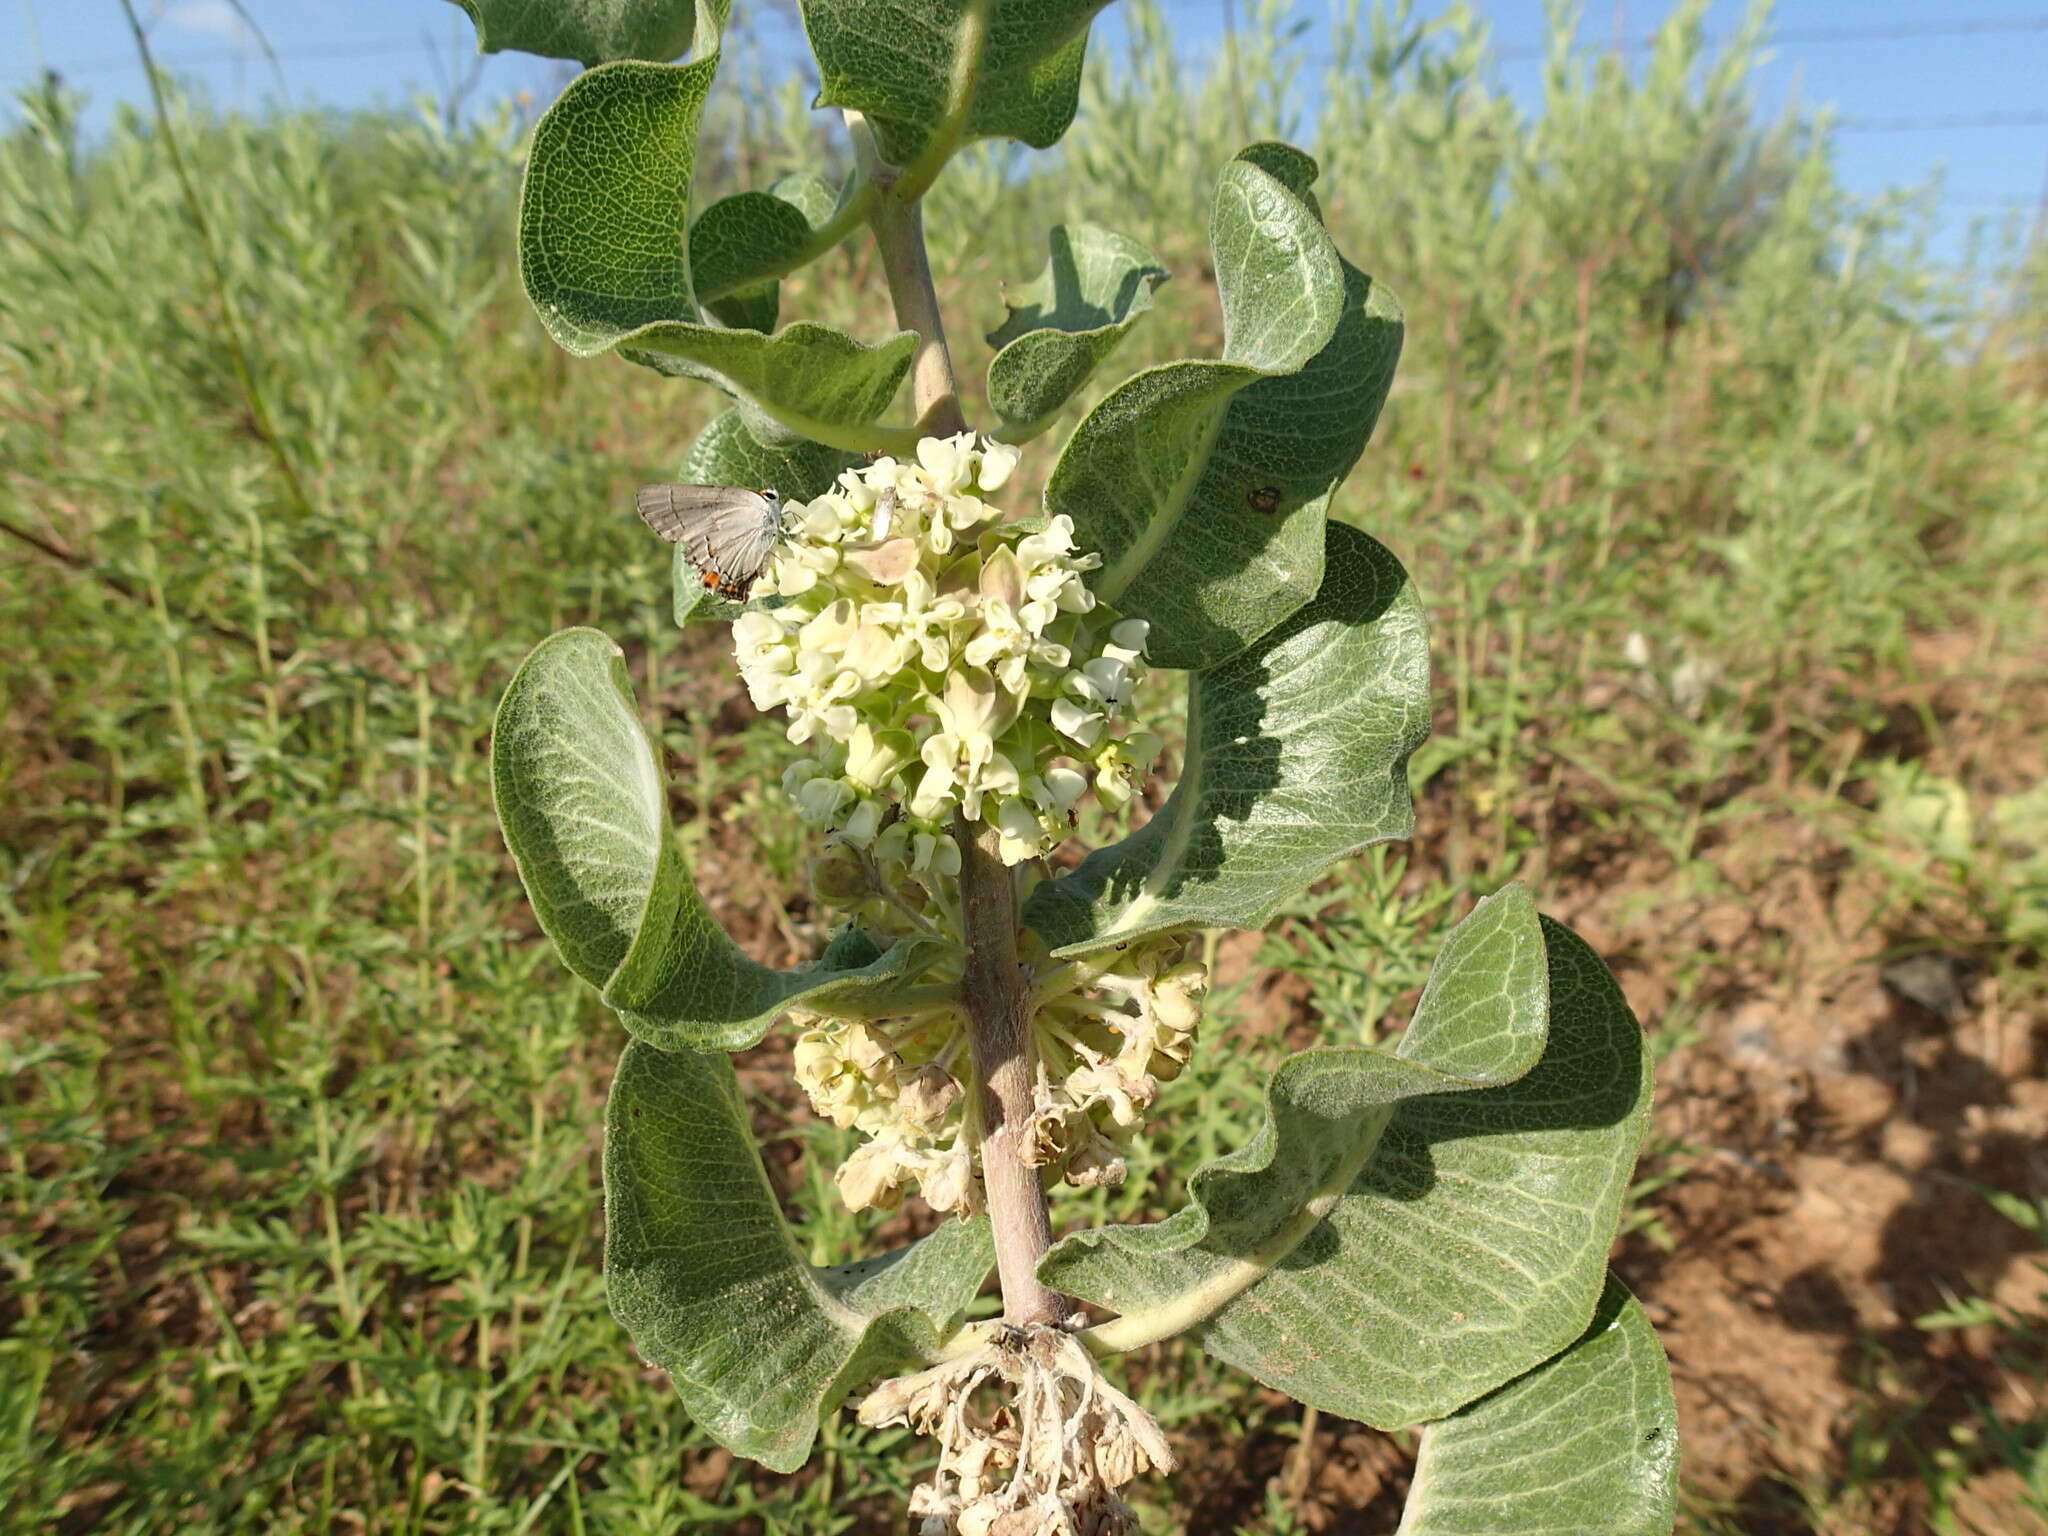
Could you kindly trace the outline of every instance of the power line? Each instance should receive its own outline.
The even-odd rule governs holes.
[[[440,46],[430,39],[417,38],[408,40],[392,39],[319,45],[275,50],[274,57],[280,61],[357,59],[383,57],[434,50]],[[158,58],[158,66],[171,70],[218,64],[257,62],[260,56],[254,49],[236,49]],[[50,71],[61,77],[108,72],[140,67],[136,54],[105,56],[73,64],[49,66]],[[19,70],[19,74],[42,73],[38,70]]]
[[[1885,117],[1844,117],[1836,120],[1832,126],[1841,132],[1919,132],[1964,129],[1988,129],[2048,127],[2048,111],[2035,110],[1941,115]]]
[[[2025,17],[1985,17],[1847,26],[1780,29],[1763,34],[1762,41],[1771,45],[1816,46],[1961,37],[2048,34],[2048,15]],[[358,42],[309,45],[275,51],[279,60],[337,60],[385,57],[426,50],[438,46],[429,40],[392,38]],[[229,49],[162,58],[159,62],[173,69],[253,60],[251,49]],[[60,75],[100,73],[135,67],[133,54],[102,56],[52,68]],[[1523,60],[1547,57],[1548,44],[1504,44],[1489,51],[1500,60]],[[1617,39],[1614,45],[1626,51],[1650,51],[1659,44],[1657,34]],[[1727,35],[1708,35],[1703,41],[1712,44],[1730,41]],[[1210,7],[1225,8],[1232,0],[1203,0]],[[1329,55],[1320,55],[1309,62],[1332,63]]]
[[[1807,47],[1940,38],[2048,33],[2048,16],[2029,17],[1967,18],[1928,22],[1907,22],[1851,26],[1773,29],[1762,33],[1758,40],[1765,45]],[[1491,51],[1500,59],[1546,58],[1550,48],[1543,44],[1510,44]],[[1655,34],[1619,39],[1614,46],[1626,51],[1642,52],[1656,49],[1661,38]],[[1702,40],[1709,45],[1732,41],[1728,34],[1708,34]]]
[[[1768,36],[1770,42],[1805,46],[1972,36],[2048,33],[2048,16],[1980,18],[1782,30]],[[2018,110],[1977,113],[1909,116],[1844,116],[1833,121],[1834,130],[1846,133],[1895,133],[2048,128],[2048,111]],[[355,60],[437,51],[439,45],[429,38],[387,38],[348,43],[312,44],[274,52],[278,61]],[[212,64],[253,62],[254,56],[247,48],[199,53],[159,61],[167,68],[188,68]],[[134,55],[106,56],[53,69],[60,76],[110,72],[137,66]],[[1541,45],[1512,45],[1491,50],[1496,58],[1506,60],[1542,57],[1548,50]],[[1618,46],[1635,52],[1656,47],[1657,37],[1619,39]],[[1328,66],[1336,61],[1331,54],[1305,57],[1303,63]],[[1227,4],[1229,0],[1207,0],[1211,4]]]
[[[2048,33],[2048,15],[1950,18],[1936,21],[1907,21],[1870,24],[1768,29],[1759,41],[1777,45],[1815,46],[1969,36]],[[1541,58],[1548,54],[1548,44],[1520,43],[1496,47],[1490,51],[1499,58]],[[1635,36],[1615,36],[1607,46],[1633,52],[1655,49],[1660,38],[1654,33]],[[1172,5],[1200,4],[1211,10],[1227,5],[1231,0],[1169,0]],[[1730,41],[1728,34],[1707,34],[1703,40],[1709,44]]]
[[[1983,35],[2003,35],[2048,32],[2048,16],[2029,17],[1965,18],[1934,22],[1907,22],[1831,28],[1779,29],[1766,32],[1765,42],[1800,45]]]

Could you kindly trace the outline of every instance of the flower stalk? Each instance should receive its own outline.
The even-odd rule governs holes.
[[[1037,1279],[1036,1266],[1051,1244],[1050,1218],[1040,1168],[1030,1157],[1029,1129],[1034,1110],[1035,1059],[1032,1048],[1031,1007],[1017,955],[1017,914],[1014,877],[996,853],[994,828],[977,828],[956,816],[953,834],[961,852],[960,892],[967,950],[961,994],[969,1022],[969,1045],[981,1092],[981,1165],[1007,1322],[1018,1325],[1064,1323],[1073,1305]]]
[[[858,112],[845,113],[859,168],[868,185],[879,186],[885,194],[873,200],[867,214],[899,326],[921,337],[912,368],[913,401],[921,436],[952,436],[966,429],[923,233],[921,198],[906,200],[886,194],[900,173],[880,160],[872,133]]]
[[[1018,1325],[1062,1323],[1072,1305],[1036,1279],[1036,1266],[1051,1244],[1050,1216],[1040,1169],[1026,1161],[1026,1128],[1033,1112],[1030,1008],[1018,957],[1015,878],[996,850],[994,827],[970,824],[956,808],[952,831],[961,856],[958,883],[966,954],[961,986],[974,1072],[980,1084],[980,1161],[1007,1320]],[[898,323],[922,338],[912,373],[914,407],[923,433],[952,434],[966,430],[923,233],[921,200],[904,203],[887,196],[877,199],[869,220]],[[867,126],[849,113],[849,125],[863,169],[872,177],[886,174]]]

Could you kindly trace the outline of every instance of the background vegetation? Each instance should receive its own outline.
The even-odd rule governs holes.
[[[709,400],[645,371],[556,352],[521,298],[510,255],[520,124],[418,117],[173,113],[221,279],[158,133],[134,116],[89,142],[56,87],[28,93],[0,156],[0,1318],[0,1522],[20,1532],[883,1532],[910,1476],[894,1436],[833,1427],[813,1470],[783,1480],[737,1465],[692,1428],[604,1311],[595,1149],[616,1028],[535,932],[493,825],[484,756],[495,697],[525,648],[560,624],[597,623],[626,644],[684,791],[676,813],[723,919],[777,963],[816,949],[798,834],[772,804],[784,743],[752,714],[717,639],[669,625],[666,554],[629,515],[631,487],[672,473]],[[1754,37],[1709,54],[1685,13],[1636,75],[1557,41],[1539,116],[1492,90],[1477,29],[1363,20],[1312,40],[1336,59],[1313,85],[1304,43],[1255,6],[1231,71],[1178,80],[1158,9],[1134,5],[1129,56],[1094,60],[1078,126],[1052,157],[970,154],[934,195],[927,220],[967,372],[1052,221],[1090,217],[1149,241],[1177,274],[1119,365],[1215,342],[1202,235],[1213,174],[1246,138],[1286,134],[1315,147],[1332,228],[1408,306],[1409,347],[1388,413],[1339,510],[1399,552],[1431,606],[1441,714],[1416,774],[1424,825],[1416,848],[1343,872],[1268,935],[1226,950],[1209,1047],[1174,1089],[1169,1166],[1230,1146],[1280,1045],[1353,1037],[1403,1015],[1440,922],[1515,873],[1612,956],[1663,1056],[1660,1125],[1619,1265],[1666,1329],[1689,1422],[1690,1520],[1699,1531],[2016,1531],[2048,1518],[2048,1307],[2027,1248],[2041,1239],[2048,768],[2048,246],[1955,274],[1927,260],[1925,200],[1852,201],[1832,179],[1825,126],[1758,121],[1746,92]],[[1406,1464],[1398,1441],[1324,1422],[1175,1346],[1133,1364],[1187,1464],[1145,1516],[1157,1532],[1390,1531]],[[797,87],[741,69],[716,105],[723,186],[763,184],[817,131]],[[746,1066],[790,1196],[846,1248],[854,1236],[772,1043]],[[788,283],[784,308],[875,334],[879,275],[860,241]],[[1171,1206],[1175,1191],[1142,1177],[1110,1198],[1125,1217]]]

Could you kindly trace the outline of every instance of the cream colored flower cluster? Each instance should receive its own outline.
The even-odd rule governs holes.
[[[1118,1184],[1126,1174],[1120,1144],[1140,1123],[1163,1083],[1178,1075],[1188,1059],[1209,977],[1180,937],[1168,937],[1085,962],[1029,966],[1039,1073],[1027,1139],[1031,1163],[1056,1168],[1072,1185]],[[980,1205],[973,1151],[981,1130],[962,1017],[955,1002],[945,1000],[895,1019],[849,1020],[793,1009],[795,1074],[821,1115],[869,1137],[839,1171],[837,1183],[850,1209],[892,1208],[912,1186],[936,1209],[972,1214]]]
[[[925,1015],[872,1021],[849,1020],[798,1009],[789,1018],[799,1031],[793,1051],[794,1072],[819,1114],[841,1127],[861,1130],[868,1138],[837,1171],[836,1180],[849,1209],[894,1208],[905,1186],[915,1185],[934,1209],[972,1215],[981,1205],[965,1112],[965,1028],[956,1009],[944,1008]]]
[[[1126,1168],[1117,1144],[1142,1124],[1163,1083],[1173,1080],[1188,1062],[1208,983],[1208,970],[1182,937],[1168,936],[1116,954],[1110,968],[1075,967],[1073,990],[1056,990],[1060,972],[1054,971],[1034,1022],[1039,1070],[1029,1142],[1031,1162],[1060,1167],[1069,1183],[1119,1185]]]
[[[743,614],[732,626],[741,671],[756,707],[787,711],[789,740],[810,752],[787,770],[783,783],[808,821],[878,853],[917,872],[956,873],[957,850],[944,834],[955,810],[997,828],[1003,860],[1014,865],[1049,850],[1067,834],[1076,802],[1091,787],[1109,805],[1122,806],[1159,747],[1151,732],[1119,730],[1142,666],[1146,624],[1109,619],[1082,581],[1099,557],[1075,550],[1072,520],[1058,515],[1036,529],[1002,523],[984,498],[1009,480],[1018,452],[964,435],[921,442],[914,465],[886,458],[844,474],[833,491],[785,512],[786,536],[754,592],[783,603]]]

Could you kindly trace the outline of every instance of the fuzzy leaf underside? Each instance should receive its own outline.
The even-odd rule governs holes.
[[[476,29],[480,53],[512,50],[591,65],[619,59],[662,61],[680,57],[689,50],[698,21],[696,0],[451,0],[469,16]]]
[[[1011,137],[1038,149],[1048,147],[1064,133],[1075,115],[1089,22],[1108,0],[922,0],[910,7],[893,0],[802,0],[802,17],[822,82],[814,104],[860,111],[873,128],[883,157],[900,167],[916,160],[940,133],[959,143],[987,137]],[[974,57],[963,57],[964,18],[976,6],[988,13],[984,42]],[[965,109],[956,126],[948,120],[958,81],[969,82]]]
[[[904,331],[871,348],[830,327],[801,322],[773,335],[708,321],[697,300],[686,224],[699,123],[719,57],[715,54],[679,66],[626,62],[604,65],[574,80],[536,127],[522,194],[519,239],[521,272],[528,296],[556,343],[581,357],[611,351],[664,372],[710,381],[790,433],[852,449],[869,447],[867,428],[888,407],[910,364],[917,337]],[[799,220],[809,229],[808,192],[791,201],[767,194],[718,216],[705,242],[724,281],[775,269]],[[789,209],[788,216],[766,214],[766,202]],[[732,242],[757,239],[763,244],[741,250]]]
[[[1404,766],[1429,729],[1429,672],[1425,615],[1408,577],[1390,552],[1357,529],[1330,523],[1323,585],[1313,601],[1243,653],[1190,679],[1188,749],[1179,782],[1165,805],[1137,833],[1089,855],[1075,871],[1037,887],[1024,908],[1024,920],[1060,954],[1077,954],[1186,925],[1257,927],[1324,868],[1370,844],[1409,835],[1414,820]]]
[[[1048,264],[1038,278],[1004,299],[1009,312],[1005,323],[985,338],[998,349],[988,368],[988,402],[1005,423],[1004,435],[1015,441],[1033,436],[1088,379],[1151,304],[1154,290],[1171,275],[1142,244],[1100,226],[1076,224],[1054,227]]]
[[[1323,213],[1312,189],[1320,173],[1319,164],[1312,155],[1282,141],[1269,140],[1252,143],[1241,150],[1237,157],[1257,166],[1285,185],[1321,220]]]
[[[819,1270],[804,1262],[763,1170],[747,1108],[731,1066],[723,1054],[660,1051],[638,1040],[629,1045],[615,1076],[607,1112],[604,1158],[607,1293],[613,1311],[644,1358],[668,1373],[692,1418],[725,1447],[783,1473],[795,1471],[810,1455],[821,1417],[863,1381],[928,1364],[988,1275],[994,1256],[985,1219],[946,1222],[919,1243],[855,1265]]]
[[[707,911],[675,846],[661,770],[634,705],[619,648],[598,630],[571,628],[544,640],[525,660],[501,700],[493,732],[492,773],[499,822],[538,920],[569,968],[596,988],[633,1035],[663,1049],[740,1049],[759,1040],[780,1010],[799,1000],[858,1014],[913,980],[933,957],[928,941],[907,941],[854,967],[778,971],[747,957]]]
[[[1097,1332],[1116,1349],[1184,1328],[1209,1352],[1306,1404],[1388,1429],[1443,1417],[1562,1350],[1588,1326],[1647,1114],[1650,1078],[1640,1030],[1601,961],[1567,929],[1536,915],[1525,890],[1512,886],[1483,901],[1448,937],[1411,1026],[1393,1053],[1369,1048],[1304,1052],[1283,1062],[1268,1086],[1267,1119],[1250,1143],[1192,1176],[1189,1205],[1157,1225],[1092,1229],[1057,1243],[1039,1268],[1049,1285],[1123,1314]]]
[[[1679,1451],[1678,1418],[1665,1355],[1639,1304],[1620,1283],[1610,1277],[1586,1332],[1569,1348],[1506,1386],[1423,1430],[1414,1480],[1397,1536],[1666,1536],[1674,1527]]]
[[[1226,334],[1222,359],[1183,359],[1140,372],[1108,394],[1076,428],[1047,483],[1046,507],[1074,518],[1079,545],[1103,555],[1090,586],[1099,596],[1152,625],[1147,654],[1156,665],[1193,670],[1214,665],[1241,650],[1311,598],[1321,583],[1324,523],[1335,490],[1364,449],[1390,386],[1404,331],[1398,304],[1385,288],[1341,258],[1302,192],[1268,172],[1257,159],[1290,170],[1310,158],[1285,146],[1258,145],[1224,169],[1212,208],[1211,245]]]

